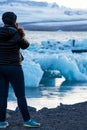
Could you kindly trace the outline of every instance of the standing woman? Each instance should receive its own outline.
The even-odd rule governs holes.
[[[24,78],[23,71],[21,65],[21,63],[23,59],[23,57],[20,52],[20,49],[27,49],[25,48],[29,47],[29,43],[24,37],[24,30],[21,28],[19,28],[16,22],[17,18],[16,14],[13,12],[5,12],[2,16],[2,20],[4,24],[4,26],[2,27],[0,27],[0,128],[5,128],[9,125],[7,121],[6,120],[6,116],[7,102],[9,87],[9,83],[12,85],[14,92],[17,98],[17,100],[18,106],[21,112],[24,122],[24,126],[29,127],[39,127],[40,125],[40,123],[35,122],[37,121],[32,120],[28,111],[27,104],[25,96],[25,89]]]

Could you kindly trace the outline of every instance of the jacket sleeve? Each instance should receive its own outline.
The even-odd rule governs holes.
[[[30,43],[23,37],[23,38],[19,35],[18,31],[14,31],[14,34],[10,40],[10,42],[15,42],[17,45],[18,43],[18,45],[21,49],[25,49],[29,47]],[[11,32],[10,31],[10,33],[11,33]]]
[[[30,43],[24,38],[20,38],[20,41],[19,39],[18,44],[21,49],[25,49],[29,47]]]

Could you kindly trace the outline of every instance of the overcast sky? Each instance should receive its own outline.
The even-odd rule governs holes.
[[[37,1],[42,1],[51,2],[55,2],[59,4],[60,5],[61,5],[72,8],[78,8],[87,9],[87,0],[34,0]]]

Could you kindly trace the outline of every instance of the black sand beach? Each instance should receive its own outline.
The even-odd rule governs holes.
[[[87,130],[87,102],[82,102],[84,103],[73,104],[75,105],[71,105],[59,104],[61,105],[57,107],[52,109],[44,108],[38,111],[35,110],[37,109],[30,107],[28,107],[31,115],[32,117],[32,118],[41,123],[41,127],[39,128],[27,128],[23,126],[23,121],[20,113],[19,110],[14,111],[8,110],[7,115],[7,121],[9,122],[9,126],[5,129],[8,130],[25,130],[29,129],[33,130],[37,129],[38,130]]]

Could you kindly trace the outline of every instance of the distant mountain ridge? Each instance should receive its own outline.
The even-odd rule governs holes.
[[[4,4],[13,5],[14,3],[18,4],[16,3],[20,4],[24,4],[25,6],[25,4],[30,6],[34,6],[45,7],[49,7],[47,6],[54,7],[59,7],[54,1],[54,3],[40,2],[35,1],[31,0],[33,1],[29,0],[2,0],[1,2],[0,0],[0,5],[6,5]]]
[[[82,15],[87,14],[87,10],[79,10],[81,9],[76,10],[69,8],[67,8],[63,6],[60,7],[57,3],[53,2],[54,3],[43,2],[39,1],[38,3],[38,1],[30,0],[0,0],[0,6],[11,6],[9,7],[17,5],[15,6],[19,6],[18,5],[25,7],[23,6],[29,7],[27,6],[32,7],[42,7],[42,8],[46,7],[55,8],[59,10],[61,10],[61,13],[62,11],[64,15],[72,16],[73,15]]]
[[[51,30],[55,31],[56,30],[71,30],[69,31],[76,30],[74,31],[81,30],[87,30],[87,10],[74,9],[63,7],[65,6],[60,6],[54,2],[55,3],[40,2],[39,0],[39,2],[32,0],[0,0],[0,23],[2,26],[2,18],[1,20],[2,14],[6,11],[12,11],[16,13],[17,15],[17,22],[21,24],[19,25],[23,25],[24,28],[31,30],[49,30],[47,31]]]

